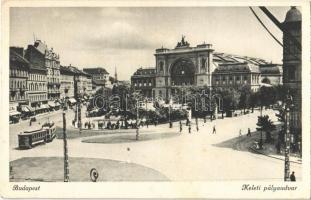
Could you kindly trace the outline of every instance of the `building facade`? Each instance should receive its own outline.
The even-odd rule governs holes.
[[[92,80],[92,76],[86,73],[85,72],[86,76],[86,93],[88,96],[93,94],[96,92],[92,90],[94,89],[93,88],[92,83],[93,85]]]
[[[290,131],[294,136],[294,142],[301,141],[302,113],[301,115],[302,110],[301,78],[301,70],[302,72],[301,63],[301,25],[302,19],[300,11],[295,7],[291,7],[291,9],[287,12],[285,20],[283,23],[284,32],[283,30],[283,84],[291,89],[291,93],[293,101],[293,107],[290,113]],[[290,38],[289,34],[292,36]]]
[[[60,66],[60,98],[63,99],[73,98],[74,96],[74,74],[69,68],[62,66]]]
[[[32,64],[47,69],[47,75],[46,73],[47,78],[48,86],[47,84],[48,90],[48,98],[50,101],[54,101],[60,99],[60,70],[59,72],[60,64],[59,57],[53,50],[53,48],[49,49],[48,49],[47,45],[39,40],[36,40],[34,44],[35,45],[28,45],[28,47],[26,53],[26,57],[29,61]]]
[[[83,68],[83,71],[86,72],[86,73],[91,75],[93,80],[102,80],[108,84],[109,78],[109,73],[106,71],[107,70],[101,67],[96,67],[98,68]]]
[[[215,66],[212,62],[213,60],[213,50],[211,44],[202,44],[195,47],[190,47],[190,45],[183,36],[181,42],[178,42],[174,49],[161,48],[156,50],[155,56],[156,60],[156,86],[154,89],[154,96],[165,98],[169,98],[173,94],[175,93],[175,89],[182,87],[193,86],[205,86],[203,85],[211,86],[211,75],[214,70]]]
[[[45,55],[45,59],[47,71],[48,89],[48,99],[51,101],[60,99],[60,66],[59,55],[56,54],[53,50],[53,48],[49,50],[46,50]]]
[[[283,72],[282,65],[278,64],[265,64],[259,66],[261,78],[261,83],[263,83],[273,85],[281,85],[283,82]]]
[[[243,63],[237,63],[219,64],[217,68],[214,71],[212,77],[212,86],[215,87],[221,87],[226,88],[230,87],[238,89],[245,85],[249,85],[251,89],[255,92],[259,89],[261,80],[260,77],[260,73],[259,66],[245,62]]]
[[[27,91],[28,91],[27,81],[29,74],[29,63],[24,57],[24,50],[23,48],[11,47],[10,49],[9,70],[10,74],[9,81],[9,95],[10,115],[16,114],[20,114],[18,112],[20,106],[23,105],[27,105],[29,100],[28,97]]]
[[[31,64],[30,66],[29,75],[27,82],[28,88],[29,88],[28,92],[29,104],[33,109],[38,109],[42,107],[42,105],[48,104],[47,103],[48,99],[47,88],[47,77],[46,75],[47,71],[46,69],[36,65]]]
[[[155,55],[156,63],[155,87],[153,90],[153,96],[155,97],[170,98],[170,96],[175,94],[178,88],[190,87],[191,86],[201,87],[205,86],[210,87],[231,87],[238,88],[244,85],[249,85],[253,91],[257,91],[264,84],[275,85],[282,84],[282,69],[281,65],[269,63],[262,59],[255,58],[244,56],[240,56],[216,52],[215,52],[211,44],[201,44],[191,48],[190,45],[183,37],[180,43],[179,41],[174,49],[169,49],[163,48],[157,49]]]
[[[155,94],[153,94],[153,88],[155,88],[156,84],[155,85],[156,79],[155,81],[156,75],[156,69],[154,68],[139,68],[131,77],[131,84],[135,91],[138,91],[146,97],[152,98],[151,97],[155,96]]]

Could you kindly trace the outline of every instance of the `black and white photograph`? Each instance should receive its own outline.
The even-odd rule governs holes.
[[[2,170],[6,175],[10,197],[29,195],[44,197],[49,195],[38,195],[50,188],[49,184],[58,184],[62,187],[73,184],[93,184],[100,189],[104,183],[118,184],[127,183],[133,187],[137,184],[147,184],[218,183],[240,183],[234,188],[243,196],[260,194],[258,198],[266,197],[275,198],[278,192],[288,198],[308,198],[310,185],[310,142],[309,111],[310,59],[310,50],[305,47],[310,45],[309,29],[302,29],[310,25],[310,5],[305,1],[289,2],[282,4],[232,4],[216,5],[200,4],[180,5],[174,1],[169,4],[146,3],[132,4],[120,2],[100,5],[71,3],[50,5],[14,4],[6,6],[7,26],[2,32],[6,39],[2,48],[5,61],[1,73],[2,111],[1,126],[7,127],[1,137],[8,155]],[[188,191],[177,191],[172,189],[170,197],[212,197],[205,193],[199,193],[203,188],[195,190],[190,187]],[[219,188],[219,195],[214,197],[232,198]],[[121,192],[124,188],[120,187],[120,196],[114,195],[107,197],[145,197],[132,195],[123,196]],[[148,197],[167,197],[152,194],[151,187],[143,193],[151,192]]]

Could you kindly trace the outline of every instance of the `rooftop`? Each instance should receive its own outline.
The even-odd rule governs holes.
[[[109,74],[106,70],[106,69],[101,67],[98,67],[94,68],[83,68],[83,71],[87,73],[92,75],[95,74]]]
[[[300,21],[301,23],[302,19],[301,12],[294,6],[292,6],[290,10],[286,13],[286,15],[284,23],[293,22],[298,22]]]
[[[148,67],[150,68],[144,68],[140,67],[142,68],[137,69],[136,73],[135,71],[133,75],[135,76],[136,75],[146,75],[148,76],[157,74],[156,73],[156,69],[154,68]]]

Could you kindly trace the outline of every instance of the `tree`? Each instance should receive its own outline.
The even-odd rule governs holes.
[[[262,86],[264,87],[261,87],[258,94],[259,94],[259,102],[262,109],[263,106],[267,106],[266,107],[271,105],[275,103],[276,101],[276,96],[275,89],[272,87],[268,87]]]
[[[278,118],[278,121],[282,123],[281,128],[281,129],[278,133],[278,147],[279,147],[280,147],[279,145],[283,143],[284,143],[285,129],[285,116],[286,114],[284,109],[278,109],[278,113],[276,113],[276,117]],[[279,152],[279,148],[278,149],[278,153]]]
[[[252,110],[252,114],[254,111],[254,107],[258,105],[258,93],[256,92],[251,92],[249,102],[249,104]]]
[[[258,120],[257,125],[259,127],[255,128],[259,131],[261,131],[261,135],[263,131],[264,132],[266,133],[266,142],[269,143],[272,141],[271,132],[276,129],[276,127],[267,114],[263,116],[258,116]],[[262,134],[261,136],[261,146],[262,144]]]
[[[239,106],[239,107],[243,109],[243,113],[245,114],[245,109],[249,108],[250,104],[250,98],[252,93],[251,89],[249,85],[244,85],[240,88],[239,92],[240,90]]]
[[[221,95],[223,99],[223,109],[227,116],[231,114],[230,113],[236,109],[239,101],[240,95],[235,89],[231,88],[226,88],[221,91]]]

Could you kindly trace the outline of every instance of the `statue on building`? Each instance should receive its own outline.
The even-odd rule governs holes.
[[[176,48],[185,47],[189,47],[190,44],[185,40],[185,36],[183,34],[182,37],[181,42],[178,42]]]

